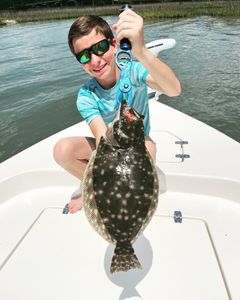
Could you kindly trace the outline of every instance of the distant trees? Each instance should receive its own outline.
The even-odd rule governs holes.
[[[0,3],[0,10],[6,10],[10,9],[14,10],[23,9],[33,8],[46,7],[64,7],[70,6],[68,7],[79,6],[92,6],[117,5],[121,5],[127,3],[134,5],[135,4],[159,3],[168,2],[182,2],[187,1],[200,2],[203,0],[154,0],[133,0],[129,1],[123,0],[1,0]],[[215,2],[215,0],[207,0],[205,1]],[[231,2],[233,0],[224,0],[227,2]]]
[[[23,9],[41,7],[53,7],[70,6],[89,5],[89,1],[79,0],[1,0],[0,5],[0,9]]]
[[[24,9],[38,7],[51,7],[66,6],[79,5],[78,2],[82,2],[84,1],[74,0],[1,0],[0,5],[0,9]],[[83,2],[88,2],[86,1],[85,1]]]
[[[140,1],[132,0],[134,1],[118,0],[0,0],[0,10],[7,9],[25,9],[29,8],[46,7],[52,7],[73,6],[100,6],[109,5],[131,3],[129,4],[141,3],[163,2],[161,1],[145,0]]]

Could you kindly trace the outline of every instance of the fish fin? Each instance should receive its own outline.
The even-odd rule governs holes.
[[[135,269],[137,268],[142,269],[142,267],[137,257],[134,252],[134,250],[130,242],[129,242],[126,247],[123,245],[117,243],[112,260],[110,270],[111,273],[121,272],[120,271],[126,272],[131,269]]]

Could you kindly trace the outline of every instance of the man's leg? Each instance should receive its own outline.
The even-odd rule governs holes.
[[[95,149],[95,139],[87,137],[68,137],[62,139],[55,145],[53,153],[55,161],[62,167],[71,174],[76,177],[81,181],[83,180],[83,177],[86,167],[94,149]],[[83,204],[82,194],[80,188],[78,193],[74,193],[70,202],[68,205],[69,211],[70,213],[74,213],[81,209]]]
[[[149,137],[145,137],[145,143],[146,147],[152,158],[155,164],[156,160],[156,156],[157,150],[156,145],[153,140]]]

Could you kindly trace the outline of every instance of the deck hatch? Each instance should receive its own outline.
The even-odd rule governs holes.
[[[143,236],[139,237],[134,246],[137,255],[144,269],[111,275],[108,270],[113,252],[113,247],[96,234],[86,220],[84,214],[68,215],[63,215],[61,209],[46,209],[35,222],[7,263],[0,272],[0,299],[9,300],[23,299],[28,300],[57,299],[61,300],[70,299],[118,299],[127,294],[133,298],[133,291],[145,300],[153,300],[158,295],[158,299],[170,300],[174,299],[195,300],[229,300],[214,251],[204,222],[200,220],[184,218],[181,226],[177,226],[172,216],[155,216],[147,228]]]

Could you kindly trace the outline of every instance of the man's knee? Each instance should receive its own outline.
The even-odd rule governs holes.
[[[58,141],[54,147],[53,152],[53,156],[56,162],[61,165],[65,163],[74,159],[73,157],[74,151],[73,146],[71,142],[71,139],[67,138],[62,138],[62,139]]]
[[[145,144],[154,162],[156,161],[156,157],[157,149],[156,144],[151,140],[149,139],[145,141]]]

